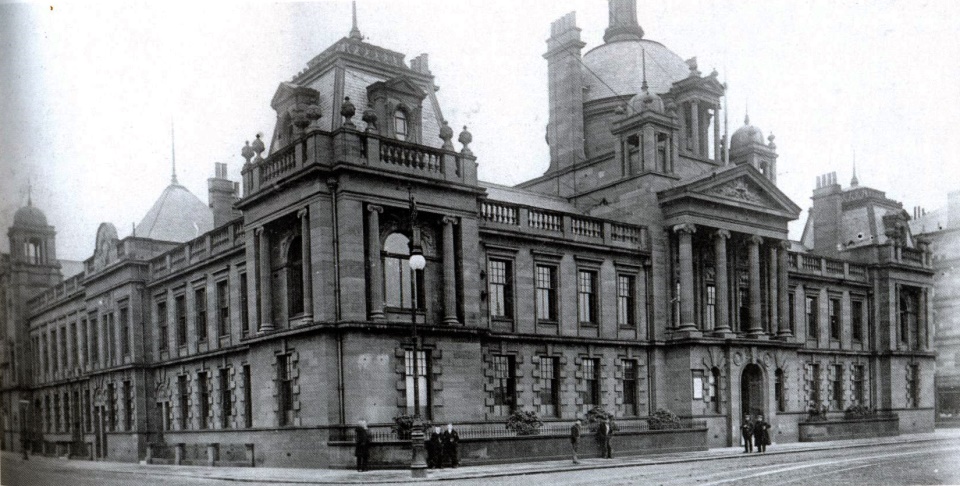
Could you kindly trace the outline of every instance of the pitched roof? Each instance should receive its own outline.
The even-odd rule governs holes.
[[[498,201],[544,209],[545,210],[582,214],[583,212],[570,203],[564,198],[540,193],[520,188],[510,187],[483,181],[479,181],[479,185],[487,190],[488,199]]]
[[[166,188],[135,229],[136,236],[156,240],[179,242],[185,242],[213,229],[213,218],[212,211],[198,198],[183,186],[173,182]]]

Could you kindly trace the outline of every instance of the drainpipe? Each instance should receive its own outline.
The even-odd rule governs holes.
[[[333,266],[335,283],[334,290],[335,322],[339,323],[341,319],[341,303],[339,263],[339,236],[338,213],[338,200],[337,195],[338,181],[332,177],[326,181],[331,195],[331,211],[332,215],[334,264]],[[340,425],[346,425],[345,407],[343,340],[343,333],[341,329],[337,329],[337,361],[338,381],[337,385],[338,395],[338,412]]]

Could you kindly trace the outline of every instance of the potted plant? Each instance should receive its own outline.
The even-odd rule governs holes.
[[[514,431],[518,436],[535,435],[539,433],[539,429],[543,424],[537,412],[533,411],[524,411],[516,410],[508,418],[506,424],[507,430]]]
[[[660,430],[681,429],[681,421],[679,417],[671,411],[664,409],[658,409],[648,417],[648,425],[650,430]]]

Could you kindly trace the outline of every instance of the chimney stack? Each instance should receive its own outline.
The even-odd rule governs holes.
[[[214,220],[214,228],[219,227],[236,219],[241,217],[242,213],[233,207],[239,197],[239,183],[232,181],[228,179],[228,169],[226,163],[215,163],[215,177],[208,179],[208,204],[212,211]]]

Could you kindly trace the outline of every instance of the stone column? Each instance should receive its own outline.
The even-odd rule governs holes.
[[[730,319],[728,306],[729,302],[727,250],[726,243],[731,236],[729,231],[720,229],[713,234],[714,243],[715,263],[715,282],[716,314],[715,319],[716,325],[715,332],[719,334],[731,333]]]
[[[260,298],[260,325],[259,332],[268,332],[274,329],[272,322],[272,303],[271,274],[269,236],[265,228],[261,226],[255,230],[259,247],[258,254],[260,288],[259,292]]]
[[[443,283],[444,289],[443,293],[444,297],[444,324],[458,324],[457,310],[456,285],[456,264],[455,260],[456,256],[454,246],[454,225],[458,223],[457,217],[446,216],[442,218],[443,228]]]
[[[383,287],[383,271],[381,267],[381,248],[379,215],[383,210],[382,206],[369,204],[367,208],[367,265],[369,269],[368,287],[369,303],[368,319],[373,320],[381,320],[385,317],[383,309],[384,304]]]
[[[699,107],[699,103],[696,99],[690,102],[691,110],[692,140],[693,152],[697,155],[701,155],[700,135]]]
[[[722,160],[721,149],[722,145],[722,141],[720,137],[720,107],[715,105],[714,110],[713,120],[714,136],[714,160],[718,161]]]
[[[778,260],[779,272],[778,276],[779,300],[778,304],[780,309],[779,316],[780,317],[779,334],[780,338],[788,338],[792,336],[792,331],[790,327],[790,317],[794,310],[789,307],[789,295],[788,283],[789,261],[788,253],[790,246],[789,240],[784,240],[779,243]]]
[[[312,319],[313,304],[312,281],[311,242],[309,211],[305,208],[297,212],[301,222],[301,249],[302,269],[303,317],[304,323],[310,323]]]
[[[769,310],[769,326],[768,333],[773,334],[777,334],[780,314],[779,303],[778,254],[778,246],[774,244],[769,246],[768,255],[767,282],[768,294],[767,307]]]
[[[761,318],[760,256],[760,249],[763,239],[757,235],[753,235],[748,239],[750,287],[749,285],[750,309],[750,317],[748,333],[749,337],[758,337],[762,335]]]
[[[696,331],[694,304],[694,280],[692,246],[692,236],[697,228],[692,224],[681,224],[674,227],[674,232],[678,234],[679,240],[680,291],[680,331]]]

